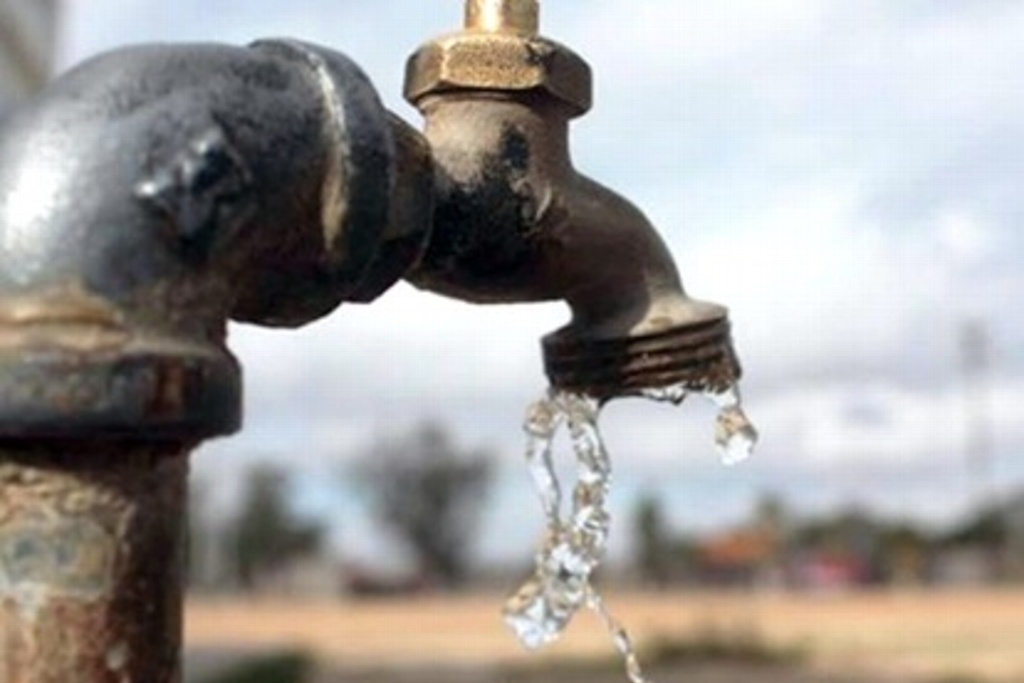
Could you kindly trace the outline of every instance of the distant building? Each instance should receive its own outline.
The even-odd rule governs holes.
[[[780,552],[782,548],[778,535],[768,528],[752,527],[733,530],[707,539],[697,545],[697,559],[702,580],[715,585],[754,587],[778,586],[781,582]]]
[[[0,0],[0,118],[6,115],[15,104],[40,88],[49,78],[52,70],[56,41],[57,18],[59,9],[59,0]]]
[[[847,591],[865,586],[871,581],[871,571],[867,563],[856,554],[839,551],[832,552],[822,551],[813,551],[801,555],[794,560],[790,569],[790,580],[792,585],[798,589],[819,592]]]

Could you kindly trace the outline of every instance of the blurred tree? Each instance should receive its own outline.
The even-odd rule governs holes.
[[[874,561],[877,578],[884,583],[905,585],[921,583],[925,579],[926,567],[932,541],[928,534],[911,523],[905,521],[881,525],[880,527]]]
[[[1001,549],[1005,545],[1008,535],[1006,517],[1002,509],[996,505],[990,505],[974,513],[967,519],[958,524],[940,540],[945,546],[973,546],[997,550]]]
[[[635,557],[636,569],[642,581],[658,587],[664,587],[671,579],[672,565],[673,541],[665,524],[661,501],[652,495],[645,495],[637,503],[633,517],[634,536],[636,540]]]
[[[302,653],[286,653],[279,655],[267,656],[240,663],[218,673],[211,678],[205,679],[203,683],[304,683],[310,681],[314,667],[313,659]]]
[[[485,508],[484,501],[491,481],[493,457],[486,452],[461,450],[442,427],[433,423],[424,423],[405,436],[380,441],[371,448],[357,470],[357,476],[365,486],[376,515],[416,555],[421,571],[444,587],[457,587],[466,581],[469,568],[472,542]]]
[[[790,518],[785,501],[782,496],[774,492],[766,491],[759,496],[754,512],[754,531],[763,538],[769,550],[758,569],[756,581],[763,586],[779,587],[785,584],[791,537]]]
[[[794,536],[797,546],[803,549],[812,549],[823,552],[853,556],[864,559],[869,558],[873,553],[879,530],[880,522],[863,509],[852,508],[816,518],[804,520],[794,531]]]
[[[783,498],[777,494],[770,492],[765,492],[758,499],[754,513],[756,526],[780,538],[786,535],[789,521],[785,502]]]
[[[233,529],[236,577],[242,589],[251,590],[256,588],[260,578],[299,557],[317,554],[321,551],[324,537],[324,525],[298,519],[288,506],[288,477],[281,469],[268,465],[258,465],[248,472],[243,490],[241,507]]]

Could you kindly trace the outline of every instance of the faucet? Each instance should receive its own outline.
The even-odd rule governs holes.
[[[423,113],[436,172],[436,206],[432,236],[421,262],[405,277],[420,287],[476,303],[566,300],[572,311],[571,323],[542,340],[546,370],[553,386],[605,399],[671,385],[719,391],[736,382],[740,370],[731,346],[726,309],[687,297],[668,249],[645,217],[632,203],[573,169],[568,146],[569,121],[585,113],[592,105],[592,76],[588,64],[569,48],[538,35],[538,0],[468,0],[463,30],[428,42],[408,60],[405,97]]]
[[[405,95],[425,116],[422,134],[385,109],[368,78],[350,59],[328,48],[290,40],[265,40],[243,48],[204,44],[129,47],[94,58],[62,76],[0,126],[0,547],[1,657],[9,680],[40,682],[134,680],[170,683],[180,676],[182,556],[188,453],[202,440],[236,431],[241,419],[241,371],[225,344],[228,319],[278,327],[303,325],[348,302],[369,303],[402,278],[430,291],[482,304],[566,300],[571,322],[543,339],[544,368],[554,387],[604,400],[670,386],[719,392],[739,376],[725,308],[688,298],[665,245],[636,206],[573,169],[568,147],[568,123],[591,108],[591,72],[585,61],[566,47],[540,36],[537,0],[467,0],[463,30],[428,42],[409,59]]]

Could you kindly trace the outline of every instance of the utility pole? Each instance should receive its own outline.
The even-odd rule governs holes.
[[[978,319],[964,321],[961,328],[960,337],[964,390],[965,451],[974,500],[983,505],[993,491],[993,442],[991,424],[991,401],[989,387],[991,340],[986,322]]]
[[[972,319],[962,323],[960,335],[964,389],[965,452],[974,510],[980,520],[989,519],[995,526],[992,547],[987,548],[995,577],[1004,579],[1012,569],[1009,556],[1011,539],[1007,537],[1011,527],[1009,512],[999,495],[994,479],[994,441],[992,429],[992,403],[989,384],[991,363],[991,338],[987,324],[981,319]]]

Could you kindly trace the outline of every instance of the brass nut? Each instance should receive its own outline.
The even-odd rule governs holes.
[[[589,65],[570,49],[547,39],[486,32],[464,32],[430,42],[412,56],[407,65],[405,97],[414,104],[431,94],[461,90],[506,91],[540,90],[570,106],[576,116],[585,113],[592,106],[592,75]]]

